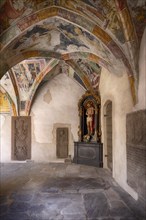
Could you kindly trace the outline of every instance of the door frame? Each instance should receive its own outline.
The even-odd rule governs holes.
[[[114,123],[113,118],[113,101],[110,99],[108,99],[103,106],[103,120],[104,124],[103,122],[104,134],[104,167],[108,168],[112,173],[113,176],[114,170],[114,154],[113,141],[114,143],[113,134],[113,121]],[[112,110],[111,114],[112,118],[112,171],[110,170],[108,166],[108,163],[107,160],[108,162],[107,151],[108,153],[107,148],[107,130],[106,119],[106,115],[107,107],[110,102],[112,105]]]

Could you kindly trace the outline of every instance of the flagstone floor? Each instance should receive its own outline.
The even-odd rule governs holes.
[[[86,166],[84,165],[57,163],[32,163],[17,163],[1,164],[1,176],[0,199],[0,219],[3,220],[143,220],[145,219],[140,210],[136,201],[119,186],[114,180],[107,169]]]

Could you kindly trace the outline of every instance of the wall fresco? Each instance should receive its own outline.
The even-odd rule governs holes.
[[[16,107],[17,105],[17,96],[16,96],[14,88],[10,77],[8,72],[1,78],[0,83],[0,84],[9,95],[11,97],[9,98],[13,100],[12,101]]]
[[[5,114],[6,113],[10,113],[10,105],[8,99],[7,94],[2,92],[0,88],[0,113]]]

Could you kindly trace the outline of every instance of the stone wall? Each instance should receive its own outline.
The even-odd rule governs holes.
[[[31,160],[38,162],[49,162],[58,161],[56,153],[56,132],[57,128],[68,128],[68,139],[69,137],[68,153],[73,159],[74,153],[74,141],[78,141],[78,127],[79,123],[78,108],[78,101],[86,91],[74,81],[65,74],[60,74],[54,78],[46,83],[40,90],[33,103],[31,113],[31,143],[32,145],[31,150]],[[7,114],[4,115],[0,115],[0,162],[12,162],[11,154],[13,155],[13,159],[19,159],[12,154],[11,141],[11,116]],[[30,158],[27,155],[27,159]]]
[[[32,124],[32,155],[31,159],[37,162],[52,162],[58,160],[56,153],[57,149],[56,150],[57,142],[57,136],[56,138],[58,128],[68,128],[68,153],[73,159],[74,153],[74,141],[78,141],[78,127],[79,123],[78,108],[78,102],[81,97],[86,91],[81,87],[74,81],[65,74],[60,74],[54,78],[50,81],[44,85],[38,94],[32,106],[31,114]]]
[[[139,110],[141,111],[133,112],[127,115],[126,126],[126,130],[127,136],[126,134],[127,150],[127,181],[130,186],[138,193],[138,197],[139,201],[142,205],[146,204],[146,110]]]
[[[136,98],[138,98],[136,106],[134,106],[134,110],[137,111],[142,109],[146,109],[146,61],[145,63],[146,59],[146,27],[141,41],[141,42],[139,54],[139,71],[138,78],[139,76],[138,81],[138,95],[137,93],[138,97]]]

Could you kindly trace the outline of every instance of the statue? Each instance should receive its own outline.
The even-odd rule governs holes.
[[[89,135],[93,135],[94,133],[94,113],[95,109],[94,108],[90,102],[87,103],[86,116],[87,116],[86,119],[88,134]]]
[[[80,143],[81,142],[87,142],[91,143],[99,141],[97,142],[99,142],[101,138],[100,123],[100,104],[101,102],[99,94],[91,94],[88,90],[82,97],[79,102],[78,105],[79,113],[79,117],[80,121],[78,133]]]

